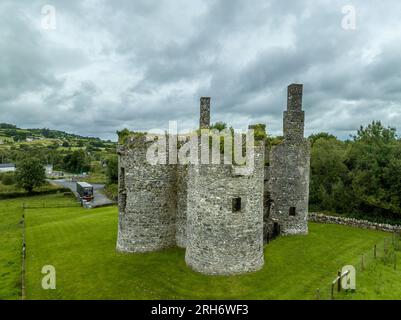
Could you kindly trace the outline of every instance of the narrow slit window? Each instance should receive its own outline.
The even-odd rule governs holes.
[[[120,186],[119,185],[120,189],[120,192],[124,192],[125,190],[125,168],[123,167],[121,167],[120,172],[119,182]]]
[[[121,167],[120,171],[119,184],[119,196],[120,208],[122,213],[125,213],[126,205],[127,201],[127,197],[125,183],[125,168]]]
[[[235,212],[241,211],[241,198],[237,197],[239,198],[233,198],[232,203],[232,211]]]
[[[123,192],[120,196],[121,202],[121,212],[124,213],[125,213],[127,199],[127,195],[124,193]]]
[[[290,207],[289,214],[291,216],[296,216],[296,208],[294,207]]]

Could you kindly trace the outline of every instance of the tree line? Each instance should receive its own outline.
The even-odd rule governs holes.
[[[53,164],[55,170],[60,170],[76,174],[90,171],[90,164],[91,160],[98,160],[99,156],[95,154],[91,155],[85,150],[81,149],[61,152],[55,149],[35,146],[22,146],[19,148],[14,148],[10,150],[0,150],[0,159],[2,163],[10,162],[18,164],[19,163],[26,159],[38,159],[43,165],[48,164]]]
[[[310,136],[311,148],[310,204],[310,210],[330,211],[353,217],[364,218],[375,221],[386,222],[401,222],[401,141],[397,136],[395,128],[385,127],[377,120],[365,127],[361,127],[351,139],[342,141],[327,133],[321,133]]]

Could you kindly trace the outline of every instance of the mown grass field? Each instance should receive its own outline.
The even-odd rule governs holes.
[[[66,203],[71,204],[72,199],[63,197],[62,195],[55,194],[53,195],[41,196],[25,198],[18,198],[6,200],[0,200],[0,300],[9,299],[20,299],[21,293],[21,270],[22,248],[22,217],[23,213],[22,204],[26,203],[30,205],[41,206],[46,203],[61,204]]]
[[[21,266],[22,232],[21,224],[22,210],[20,202],[15,200],[13,201],[0,201],[0,300],[9,299],[18,299],[20,295],[20,289],[21,285],[20,280]]]
[[[388,234],[335,225],[311,224],[309,236],[281,237],[265,247],[265,266],[261,271],[246,275],[226,277],[206,276],[194,272],[185,265],[183,249],[173,248],[160,252],[141,254],[120,254],[115,251],[117,228],[117,207],[106,207],[90,210],[79,208],[51,208],[25,209],[27,254],[26,291],[27,299],[316,299],[316,289],[320,288],[322,298],[328,298],[330,285],[339,268],[347,264],[359,264],[361,253],[370,251],[375,243],[381,243]],[[75,201],[60,194],[42,197],[0,201],[0,243],[1,247],[0,266],[0,299],[18,299],[21,253],[21,228],[19,222],[22,213],[21,202],[52,205],[70,204]],[[378,263],[371,263],[364,272],[357,272],[357,292],[335,295],[343,299],[401,299],[401,265],[395,272],[392,267]],[[40,284],[44,275],[40,272],[45,264],[56,267],[57,290],[43,290]]]

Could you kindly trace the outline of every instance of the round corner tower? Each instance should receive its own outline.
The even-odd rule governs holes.
[[[257,147],[255,151],[254,171],[250,174],[237,173],[235,166],[222,164],[196,165],[190,166],[188,174],[188,194],[192,196],[188,198],[188,205],[187,242],[185,259],[188,266],[200,273],[212,275],[230,275],[256,271],[262,268],[264,264],[263,235],[263,183],[264,149]]]
[[[269,218],[271,225],[277,225],[279,229],[279,233],[284,235],[299,234],[308,234],[308,212],[309,190],[310,158],[310,145],[308,140],[304,138],[304,112],[302,109],[302,103],[303,85],[299,84],[291,84],[288,88],[288,92],[287,109],[284,113],[283,121],[284,141],[280,144],[272,148],[270,153],[269,182],[269,187],[272,199],[271,206],[271,214]]]
[[[154,165],[149,163],[146,158],[148,147],[152,142],[147,142],[145,135],[138,135],[129,138],[127,143],[118,147],[119,165],[119,188],[118,192],[119,220],[118,229],[117,250],[121,252],[145,252],[158,250],[175,245],[176,193],[175,189],[176,169],[175,165],[158,164]]]

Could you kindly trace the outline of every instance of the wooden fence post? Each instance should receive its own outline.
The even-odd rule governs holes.
[[[25,225],[25,202],[22,217],[22,243],[21,272],[21,300],[25,300],[26,296],[25,283],[25,276],[26,258],[26,254]]]
[[[340,292],[341,290],[341,271],[338,271],[338,276],[337,287],[337,291]]]
[[[320,300],[320,289],[318,288],[316,292],[316,299],[319,300]]]
[[[377,256],[377,246],[375,243],[374,248],[374,257],[376,260]]]

